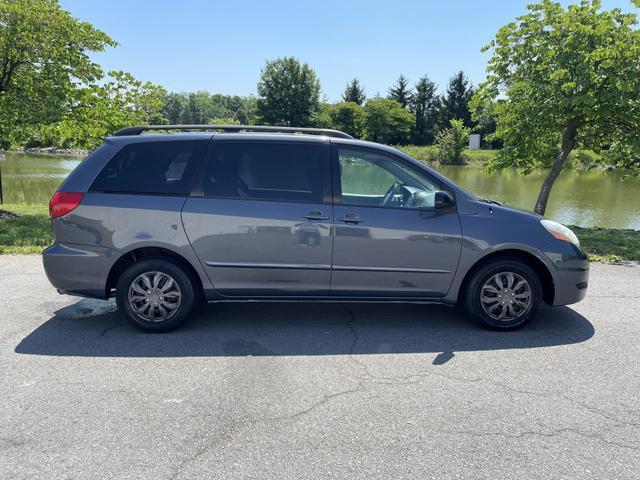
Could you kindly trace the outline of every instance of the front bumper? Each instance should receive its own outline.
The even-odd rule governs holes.
[[[106,284],[109,273],[118,256],[116,250],[94,246],[56,243],[44,250],[42,257],[45,271],[50,283],[61,293],[107,299]]]
[[[586,296],[589,278],[589,263],[586,253],[579,248],[567,242],[556,240],[547,245],[542,251],[547,259],[554,282],[554,294],[553,305],[567,305],[579,302]]]

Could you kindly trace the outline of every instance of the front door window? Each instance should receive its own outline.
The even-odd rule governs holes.
[[[430,178],[408,167],[392,157],[380,153],[357,149],[345,148],[338,148],[338,154],[343,205],[364,206],[375,206],[393,208],[434,208],[434,192],[440,189]]]

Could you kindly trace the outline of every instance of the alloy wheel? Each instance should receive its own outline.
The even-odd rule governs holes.
[[[129,304],[135,314],[147,321],[156,322],[166,321],[174,315],[180,306],[182,298],[181,290],[177,282],[169,275],[163,272],[155,271],[141,273],[131,282],[128,293],[128,298]]]

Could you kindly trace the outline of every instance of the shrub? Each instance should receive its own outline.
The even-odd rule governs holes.
[[[213,118],[209,119],[208,124],[213,125],[238,125],[240,124],[239,120],[236,119],[231,117],[215,117],[217,118]]]
[[[440,163],[447,164],[460,164],[464,163],[462,155],[468,144],[468,140],[470,132],[469,128],[465,126],[462,120],[455,119],[451,121],[451,127],[438,133],[436,137],[436,144],[438,152],[438,159]]]
[[[361,138],[364,134],[365,118],[364,108],[354,102],[341,102],[332,106],[329,111],[329,115],[331,119],[331,128],[345,132],[357,138]]]
[[[410,137],[415,120],[415,116],[394,100],[379,98],[375,98],[367,101],[364,108],[365,112],[365,122],[366,138],[372,141],[389,144],[405,144]]]

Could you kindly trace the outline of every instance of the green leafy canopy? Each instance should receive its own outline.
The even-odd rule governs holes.
[[[261,121],[267,124],[289,126],[307,126],[311,124],[313,116],[319,109],[320,85],[317,75],[306,63],[302,64],[295,57],[286,57],[267,62],[261,72],[261,77],[257,86],[258,97],[257,112]]]
[[[89,23],[79,21],[62,9],[56,1],[46,0],[0,0],[0,130],[1,140],[6,144],[12,131],[21,126],[55,120],[65,109],[69,92],[79,84],[96,82],[102,75],[102,68],[90,60],[89,52],[98,52],[109,46],[115,46],[116,42]]]
[[[395,100],[380,98],[368,99],[364,107],[365,113],[365,126],[367,138],[376,142],[392,144],[402,144],[407,142],[410,136],[415,120],[415,116]]]
[[[618,166],[639,169],[640,136],[640,34],[636,26],[636,15],[625,13],[618,9],[603,11],[599,0],[584,0],[565,9],[559,3],[545,0],[527,7],[529,12],[500,29],[495,38],[484,50],[493,52],[487,68],[488,75],[471,102],[476,118],[491,116],[497,118],[496,137],[504,141],[504,147],[493,166],[515,166],[527,171],[539,166],[549,166],[557,156],[562,143],[569,151],[573,148],[589,148],[597,151],[623,145],[627,153],[619,156]]]

